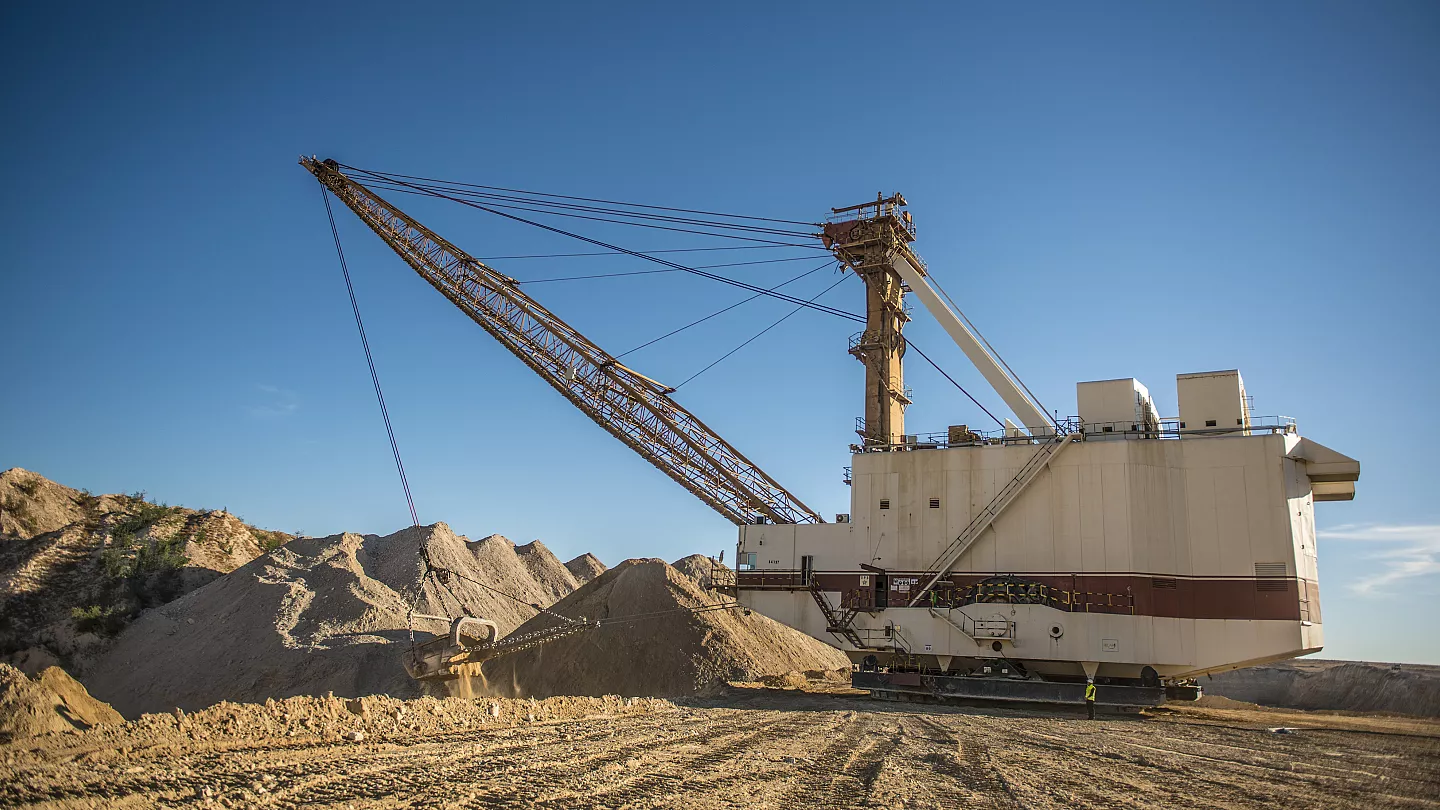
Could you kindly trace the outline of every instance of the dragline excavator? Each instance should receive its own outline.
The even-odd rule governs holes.
[[[1161,417],[1148,388],[1133,378],[1078,383],[1076,417],[1052,416],[932,278],[911,244],[917,235],[907,202],[899,194],[834,210],[815,235],[840,263],[866,283],[865,327],[848,345],[865,369],[864,407],[845,482],[851,485],[851,509],[828,523],[669,396],[674,391],[620,363],[520,290],[518,283],[458,249],[353,179],[335,161],[301,158],[301,163],[427,281],[594,421],[739,527],[735,579],[720,586],[742,605],[839,647],[853,661],[852,683],[878,697],[1080,703],[1092,683],[1101,707],[1126,709],[1197,696],[1196,676],[1311,653],[1322,646],[1314,503],[1353,499],[1360,463],[1300,435],[1293,418],[1255,416],[1237,370],[1177,375],[1178,417]],[[1012,413],[989,432],[958,424],[931,435],[906,433],[903,357],[916,346],[901,334],[910,317],[904,295],[914,293]],[[480,620],[461,619],[446,636],[420,646],[406,664],[417,678],[464,675],[508,645]],[[513,639],[528,647],[548,637]],[[584,629],[566,624],[556,635]]]

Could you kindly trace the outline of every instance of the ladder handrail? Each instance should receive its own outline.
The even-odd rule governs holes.
[[[1081,438],[1082,434],[1072,433],[1061,437],[1058,441],[1045,443],[1026,463],[1017,473],[970,522],[957,538],[945,549],[932,565],[936,572],[926,585],[917,591],[907,607],[915,607],[926,592],[948,573],[958,559],[1028,485],[1033,482],[1064,448]]]

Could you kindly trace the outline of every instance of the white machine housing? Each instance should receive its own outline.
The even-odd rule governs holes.
[[[963,673],[1011,661],[1042,675],[1138,678],[1146,666],[1168,681],[1315,652],[1323,646],[1313,503],[1353,497],[1359,462],[1301,437],[1290,419],[1252,427],[1248,411],[1220,410],[1243,404],[1238,372],[1180,376],[1182,413],[1214,414],[1217,426],[1191,431],[1156,419],[1147,388],[1132,379],[1079,384],[1081,422],[1118,427],[1057,446],[1050,439],[987,439],[970,433],[963,442],[856,453],[852,463],[852,502],[848,524],[743,526],[739,542],[739,599],[746,605],[815,637],[839,644],[857,665],[870,656],[902,653],[926,670]],[[984,518],[989,521],[948,568],[944,553]],[[990,516],[998,495],[1028,475],[1022,489]],[[1046,448],[1052,454],[1037,472],[1026,468]],[[908,604],[939,573],[938,581],[913,608]],[[833,632],[839,615],[854,634]],[[1026,588],[1042,598],[1013,599]],[[1230,413],[1228,431],[1218,425]]]

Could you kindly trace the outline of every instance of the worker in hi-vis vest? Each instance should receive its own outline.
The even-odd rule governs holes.
[[[1095,719],[1095,711],[1096,687],[1092,678],[1087,678],[1087,682],[1084,695],[1087,709],[1088,719],[1092,720]]]

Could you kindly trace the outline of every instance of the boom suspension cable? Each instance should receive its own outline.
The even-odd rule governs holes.
[[[677,390],[696,378],[713,368],[757,339],[775,328],[795,314],[801,311],[804,307],[797,306],[789,312],[714,361],[675,386]],[[839,279],[811,298],[811,302],[815,301],[846,280],[847,276],[842,275]]]
[[[724,313],[763,296],[758,293],[749,297],[709,314],[620,354],[614,355],[617,360],[691,328]],[[771,292],[776,290],[800,280],[830,265],[830,260],[822,264],[771,288]]]
[[[534,254],[480,257],[473,257],[480,261],[484,261],[586,257],[613,255],[625,255],[620,251],[608,251],[601,251],[543,254]],[[725,246],[679,249],[645,250],[637,252],[649,255],[657,254],[726,251],[778,249],[790,246],[783,245],[743,245],[741,246]]]
[[[653,256],[645,254],[502,211],[476,202],[460,199],[434,190],[420,189],[422,194],[448,200],[564,236],[692,274],[787,301],[793,304],[805,306],[863,324],[866,318],[843,310],[813,303],[782,293],[771,291],[758,286]]]
[[[641,204],[593,198],[528,191],[502,187],[443,180],[389,172],[364,170],[344,164],[339,164],[347,168],[363,171],[373,175],[397,177],[437,184],[554,198],[639,208],[724,217],[728,218],[810,226],[818,226],[817,223],[744,215],[728,214],[699,210]]]
[[[533,284],[592,279],[676,272],[680,271],[670,268],[660,270],[632,271],[552,278],[523,280],[517,280],[517,284]],[[776,259],[703,265],[696,265],[696,269],[702,269],[743,266],[813,260],[814,256],[805,256]]]
[[[437,188],[414,184],[397,178],[403,175],[387,175],[343,164],[340,165],[388,183],[391,187],[404,192],[445,199],[508,219],[591,244],[609,251],[632,256],[723,283],[789,302],[801,308],[809,308],[864,324],[865,318],[847,311],[809,301],[730,278],[585,236],[497,209],[505,206],[488,206],[472,200],[460,199]],[[1003,427],[1003,422],[984,406],[960,384],[912,341],[902,336],[908,346],[915,349],[921,357],[990,418]],[[733,239],[746,239],[746,237],[728,236]]]

